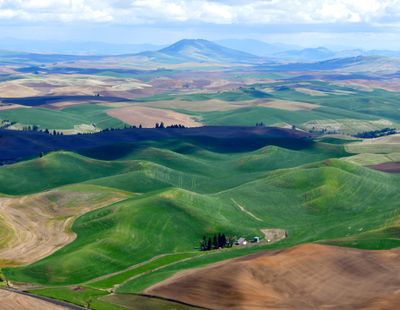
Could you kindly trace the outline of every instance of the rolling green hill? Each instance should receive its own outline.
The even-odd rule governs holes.
[[[44,129],[55,130],[53,129],[63,130],[74,129],[74,126],[85,124],[88,125],[95,124],[97,128],[101,129],[110,128],[123,128],[126,124],[118,120],[107,115],[106,111],[108,108],[99,105],[89,104],[83,104],[78,106],[66,108],[62,110],[57,110],[45,108],[30,108],[32,109],[23,108],[0,111],[0,119],[7,120],[26,126],[35,125],[44,130]]]
[[[95,301],[100,302],[105,289],[126,293],[136,293],[180,270],[266,249],[284,247],[307,242],[319,242],[373,249],[400,247],[398,207],[400,176],[381,173],[340,159],[347,154],[344,144],[319,142],[297,150],[273,146],[266,146],[253,151],[241,152],[225,150],[218,152],[179,140],[117,144],[84,150],[81,155],[69,152],[54,152],[43,157],[0,168],[0,192],[9,195],[23,195],[47,190],[69,184],[76,184],[70,190],[78,190],[90,184],[119,189],[132,194],[128,199],[94,210],[79,217],[72,225],[72,229],[77,235],[76,239],[54,253],[30,265],[3,269],[3,273],[11,282],[25,282],[58,287],[39,290],[35,293],[59,298],[62,291],[68,301],[80,300],[81,292],[62,287],[66,285],[81,285]],[[199,242],[203,237],[222,232],[230,236],[262,236],[261,229],[280,228],[288,230],[289,238],[272,245],[263,244],[246,248],[239,247],[206,253],[199,251]]]

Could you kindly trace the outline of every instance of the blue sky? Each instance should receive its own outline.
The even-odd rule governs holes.
[[[201,38],[213,40],[236,38],[251,38],[271,42],[287,43],[305,46],[324,46],[400,49],[400,0],[265,0],[261,1],[227,0],[219,1],[207,0],[37,0],[0,0],[0,38],[12,38],[76,41],[101,41],[113,43],[143,43],[168,44],[183,38]]]

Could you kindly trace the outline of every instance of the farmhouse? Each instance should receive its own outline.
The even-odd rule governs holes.
[[[240,237],[236,242],[235,244],[238,245],[247,245],[247,241],[244,237]]]

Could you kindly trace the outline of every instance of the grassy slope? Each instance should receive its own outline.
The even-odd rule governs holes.
[[[26,282],[70,284],[85,281],[98,276],[123,269],[135,263],[139,263],[160,254],[189,251],[198,246],[198,241],[204,234],[222,231],[236,235],[243,233],[250,235],[257,233],[256,227],[262,228],[253,219],[243,219],[240,212],[231,205],[222,203],[216,199],[176,189],[173,189],[122,202],[87,214],[79,218],[74,224],[72,228],[78,234],[78,238],[72,243],[45,259],[30,266],[8,271],[8,275]],[[209,218],[210,213],[214,214],[211,222]]]
[[[92,105],[80,105],[73,107],[66,108],[62,110],[52,110],[44,108],[33,108],[27,109],[23,108],[19,109],[7,110],[0,111],[0,119],[5,119],[26,125],[35,125],[43,129],[73,129],[75,125],[86,124],[90,124],[94,123],[98,128],[103,129],[112,127],[115,128],[122,128],[126,125],[118,120],[111,117],[105,112],[108,108],[102,106],[90,104]]]
[[[87,213],[76,220],[72,228],[78,235],[76,240],[48,257],[28,266],[4,269],[5,276],[14,281],[24,281],[47,285],[62,285],[77,284],[114,272],[118,273],[89,284],[87,294],[66,288],[40,290],[35,293],[72,301],[81,304],[89,300],[96,304],[95,309],[109,309],[105,302],[94,288],[108,289],[117,284],[123,284],[117,291],[124,293],[135,293],[181,270],[269,248],[284,247],[305,242],[323,242],[363,248],[391,248],[399,246],[399,214],[397,209],[399,177],[375,171],[353,164],[330,158],[340,158],[348,155],[341,144],[318,143],[304,150],[292,150],[271,146],[244,153],[216,153],[177,140],[175,144],[162,142],[142,146],[126,144],[107,147],[108,153],[114,160],[100,160],[66,152],[52,153],[42,158],[0,168],[1,192],[8,194],[23,194],[41,191],[67,184],[75,184],[71,188],[77,190],[89,184],[106,186],[142,194],[104,208]],[[275,245],[212,252],[205,255],[196,255],[198,243],[202,236],[222,231],[231,235],[252,237],[261,234],[260,229],[272,227],[284,228],[289,231],[289,238]],[[86,150],[85,155],[102,157],[102,149]],[[262,220],[258,220],[240,210],[233,200]],[[149,261],[161,254],[171,255]]]
[[[48,257],[30,266],[6,270],[8,276],[15,280],[40,283],[71,284],[89,280],[97,276],[117,271],[147,260],[157,255],[192,251],[198,245],[198,241],[203,235],[223,231],[229,234],[250,236],[260,234],[258,229],[269,227],[281,227],[289,230],[291,244],[321,240],[343,238],[365,231],[380,229],[391,216],[399,196],[397,189],[399,178],[340,161],[319,162],[328,158],[345,156],[342,146],[319,143],[307,150],[297,151],[271,146],[247,153],[221,154],[198,150],[190,154],[181,154],[165,149],[161,150],[154,147],[139,149],[132,147],[132,153],[125,152],[122,161],[101,161],[66,152],[54,153],[39,159],[1,168],[0,173],[3,179],[14,182],[3,182],[1,191],[10,194],[22,194],[21,188],[27,192],[38,191],[65,184],[83,182],[143,193],[143,195],[85,214],[74,223],[73,230],[79,235],[75,241]],[[258,221],[244,213],[233,203],[233,199],[263,221]],[[15,186],[23,181],[27,183],[22,187]]]
[[[63,185],[75,183],[112,174],[122,173],[133,167],[139,169],[141,163],[132,162],[128,163],[118,162],[105,162],[87,158],[81,156],[70,152],[59,152],[52,153],[42,158],[23,162],[8,166],[0,167],[0,192],[13,195],[27,194],[50,189]]]

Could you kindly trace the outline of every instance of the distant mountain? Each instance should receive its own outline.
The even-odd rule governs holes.
[[[378,56],[395,57],[400,57],[400,51],[386,50],[368,50],[366,51],[362,51],[361,55],[368,56]]]
[[[310,63],[303,63],[299,62],[286,64],[284,65],[280,65],[273,67],[273,70],[284,71],[318,71],[331,70],[340,69],[344,68],[348,66],[353,66],[361,63],[366,61],[366,57],[362,56],[355,56],[357,57],[341,58],[333,59]]]
[[[334,70],[344,72],[376,72],[395,73],[400,71],[400,58],[394,58],[382,56],[357,56],[353,57],[331,59],[312,63],[308,62],[300,63],[301,62],[276,65],[267,64],[258,66],[259,69],[264,71],[317,71]]]
[[[298,47],[294,45],[283,44],[279,43],[268,43],[263,41],[251,39],[227,39],[225,40],[221,40],[214,42],[216,43],[229,48],[238,50],[260,56],[266,56],[285,51],[289,50],[293,50]]]
[[[320,47],[316,48],[307,48],[299,50],[293,50],[285,51],[278,53],[274,54],[274,57],[282,59],[289,60],[297,62],[312,62],[330,59],[335,58],[336,54],[335,52],[328,49],[324,47]]]
[[[159,50],[161,48],[165,47],[165,45],[146,44],[117,44],[101,42],[85,42],[67,41],[45,40],[26,40],[10,38],[0,40],[0,50],[4,50],[34,53],[41,53],[81,55],[111,55],[130,54],[145,51]]]
[[[290,61],[293,62],[315,62],[327,60],[332,59],[344,58],[348,58],[360,56],[375,56],[396,57],[400,57],[400,51],[382,50],[370,50],[354,49],[335,51],[328,49],[324,47],[320,47],[316,48],[307,48],[299,50],[290,50],[277,53],[273,54],[272,57],[277,59]]]
[[[221,46],[213,42],[201,39],[183,39],[167,47],[155,52],[144,52],[137,54],[137,56],[146,57],[153,61],[161,63],[174,63],[197,62],[228,63],[255,63],[261,61],[261,58],[252,54]]]

